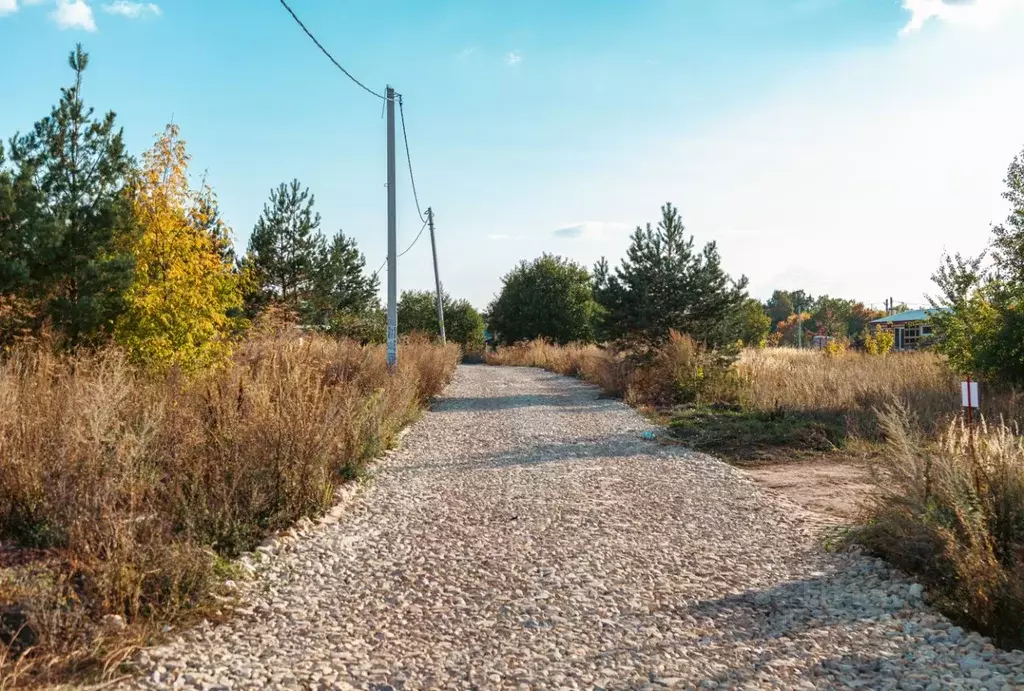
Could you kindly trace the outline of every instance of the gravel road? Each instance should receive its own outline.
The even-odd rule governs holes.
[[[407,435],[400,450],[375,467],[373,480],[335,515],[265,549],[255,580],[240,586],[245,609],[224,625],[204,625],[139,656],[140,676],[129,685],[142,688],[515,689],[807,688],[1024,689],[1024,653],[996,651],[987,640],[957,628],[922,603],[920,587],[870,558],[824,551],[820,523],[720,461],[643,438],[650,425],[622,403],[601,399],[588,385],[537,370],[463,366],[442,400]]]

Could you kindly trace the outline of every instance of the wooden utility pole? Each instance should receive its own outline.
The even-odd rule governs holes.
[[[439,275],[435,234],[434,218],[432,208],[428,207],[427,214],[433,259],[433,263],[435,278],[437,311],[440,334],[442,344],[446,344],[446,336],[444,320],[443,301],[443,294]]]

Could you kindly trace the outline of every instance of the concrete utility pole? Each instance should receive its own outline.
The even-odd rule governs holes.
[[[387,201],[388,223],[387,288],[388,307],[387,312],[387,363],[389,368],[395,368],[397,364],[397,237],[396,216],[396,178],[395,155],[395,115],[394,111],[395,93],[393,87],[387,86],[386,91],[387,126]]]
[[[435,235],[434,219],[432,209],[428,206],[427,215],[429,227],[435,277],[437,310],[440,334],[442,344],[446,344],[446,337],[444,321],[443,300],[443,295],[439,276]]]

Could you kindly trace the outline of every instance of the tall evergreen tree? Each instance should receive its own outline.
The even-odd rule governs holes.
[[[686,333],[713,346],[735,342],[739,336],[735,319],[730,318],[742,305],[746,297],[747,278],[732,280],[723,270],[715,243],[709,243],[699,252],[695,250],[693,236],[687,236],[677,209],[669,203],[662,207],[662,219],[656,229],[649,224],[644,228],[638,227],[632,237],[632,243],[622,263],[613,274],[604,258],[595,267],[595,297],[604,310],[600,333],[606,339],[634,345],[651,346],[665,342],[671,329]]]
[[[123,308],[123,296],[133,277],[133,260],[127,248],[135,232],[127,196],[123,192],[133,164],[124,147],[121,129],[116,129],[113,111],[98,119],[82,100],[82,80],[89,58],[80,45],[70,54],[69,63],[76,76],[72,87],[62,88],[62,97],[49,116],[36,123],[30,133],[12,138],[10,152],[14,197],[13,210],[0,221],[0,253],[3,257],[0,280],[8,285],[0,287],[40,301],[46,313],[71,345],[104,340]]]
[[[299,313],[305,310],[314,290],[318,258],[324,250],[324,240],[319,231],[321,217],[313,209],[315,199],[308,189],[302,187],[297,179],[288,184],[282,183],[271,194],[250,238],[244,265],[248,270],[254,283],[254,290],[249,301],[251,306],[257,308],[270,302],[276,302]]]
[[[6,166],[4,147],[0,142],[0,295],[10,294],[25,286],[29,276],[24,234],[22,226],[24,220],[19,212],[19,202],[23,201],[16,192],[14,175]]]
[[[365,275],[365,258],[359,250],[355,240],[339,232],[327,247],[323,248],[316,260],[313,291],[304,317],[310,324],[327,324],[338,315],[362,315],[377,305],[377,296],[379,288],[379,280],[376,275]]]

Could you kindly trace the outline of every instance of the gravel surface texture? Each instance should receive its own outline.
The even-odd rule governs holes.
[[[480,689],[847,688],[876,689],[1024,689],[1024,653],[998,651],[985,639],[953,625],[922,602],[922,589],[876,560],[850,553],[830,554],[823,548],[822,523],[720,461],[645,438],[654,428],[623,403],[599,398],[589,385],[537,370],[463,366],[443,399],[412,428],[399,450],[374,468],[374,479],[324,520],[272,541],[251,559],[256,577],[238,587],[243,608],[227,624],[201,626],[137,656],[138,677],[124,688]]]

